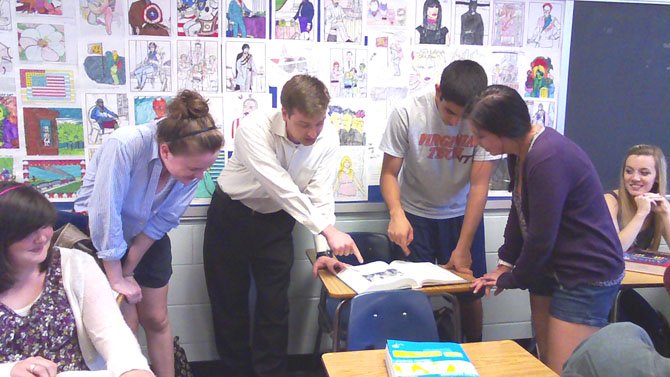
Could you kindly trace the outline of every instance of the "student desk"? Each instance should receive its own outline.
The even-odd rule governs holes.
[[[610,315],[610,322],[618,322],[618,308],[620,296],[624,290],[638,288],[656,288],[664,286],[662,275],[655,275],[631,271],[626,270],[623,281],[621,283],[620,288],[615,298]]]
[[[336,276],[326,269],[319,269],[318,275],[325,289],[328,296],[332,298],[342,300],[337,306],[333,325],[333,352],[337,352],[339,345],[339,326],[341,310],[344,304],[356,296],[356,292],[354,291]],[[469,282],[468,283],[445,285],[439,285],[420,288],[426,295],[441,295],[454,306],[454,314],[455,312],[454,325],[456,328],[456,336],[460,340],[460,310],[457,299],[453,295],[453,293],[471,292],[470,281],[474,280],[474,276],[453,272],[465,279]],[[309,249],[305,251],[312,264],[315,262],[315,249]]]
[[[515,342],[509,340],[475,343],[465,343],[461,345],[476,368],[481,377],[505,376],[516,377],[520,376],[531,377],[559,376]],[[328,377],[387,377],[385,362],[385,350],[368,350],[364,351],[326,353],[321,357]]]

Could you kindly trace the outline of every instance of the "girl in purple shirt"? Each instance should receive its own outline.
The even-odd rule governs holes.
[[[621,246],[602,194],[602,187],[594,167],[585,152],[571,141],[552,129],[531,125],[528,109],[522,98],[516,91],[505,86],[492,85],[466,107],[462,118],[470,125],[479,144],[492,155],[507,153],[511,179],[512,203],[496,270],[474,281],[473,286],[475,293],[484,288],[488,294],[495,285],[497,294],[512,288],[529,289],[532,323],[541,360],[560,375],[563,364],[582,341],[608,323],[608,314],[622,279],[624,266]]]

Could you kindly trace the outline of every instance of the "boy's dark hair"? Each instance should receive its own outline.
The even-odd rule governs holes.
[[[15,278],[13,269],[9,262],[8,255],[9,247],[44,226],[53,226],[56,221],[56,211],[50,202],[40,193],[32,187],[11,181],[13,182],[0,182],[0,231],[0,293],[4,292],[13,286]],[[48,265],[51,257],[50,251],[47,258],[40,266],[43,272]]]
[[[488,84],[488,80],[487,75],[483,67],[477,62],[470,60],[458,60],[451,63],[443,70],[440,81],[440,99],[443,101],[448,101],[463,107],[473,98],[486,88]]]

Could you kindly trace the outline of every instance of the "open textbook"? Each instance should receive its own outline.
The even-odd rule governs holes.
[[[435,285],[467,283],[466,280],[447,270],[434,264],[426,262],[408,262],[399,260],[389,263],[379,261],[356,266],[349,267],[338,273],[337,276],[352,289],[358,293],[396,289],[409,288],[418,288],[428,285]]]

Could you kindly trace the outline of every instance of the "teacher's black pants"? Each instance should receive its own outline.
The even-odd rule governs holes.
[[[205,276],[211,305],[216,344],[219,355],[228,370],[223,372],[233,376],[283,377],[286,373],[288,337],[288,317],[289,313],[288,290],[293,259],[293,249],[292,232],[295,220],[284,211],[267,214],[254,212],[239,201],[233,200],[218,187],[208,210],[203,249]],[[250,325],[249,294],[252,277],[255,283],[257,292],[252,331]]]

